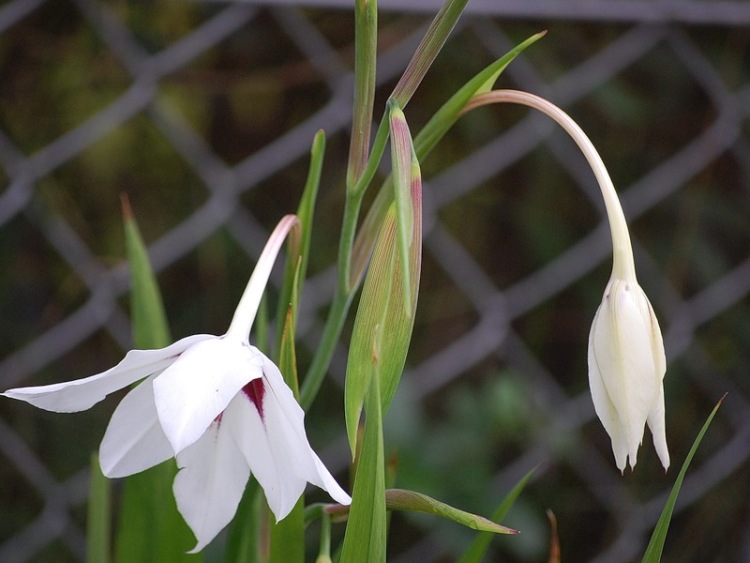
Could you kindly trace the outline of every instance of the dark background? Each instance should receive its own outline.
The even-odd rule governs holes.
[[[549,34],[507,69],[498,86],[524,89],[548,97],[576,118],[598,148],[620,193],[631,225],[639,278],[661,320],[669,361],[666,379],[667,433],[673,464],[665,477],[646,432],[635,472],[619,476],[606,434],[593,413],[585,372],[588,331],[608,278],[611,252],[601,201],[593,176],[572,142],[545,119],[513,106],[480,109],[462,119],[424,163],[425,256],[415,333],[402,385],[387,419],[387,450],[398,457],[398,486],[421,491],[475,513],[490,514],[508,490],[531,468],[542,464],[505,523],[522,530],[521,536],[496,538],[489,561],[544,561],[549,541],[548,508],[557,516],[563,561],[639,561],[661,506],[699,429],[718,398],[730,392],[687,476],[667,543],[664,561],[730,562],[750,559],[750,346],[750,220],[750,87],[748,57],[750,14],[743,2],[672,2],[673,11],[663,15],[642,2],[630,2],[624,17],[604,0],[560,10],[556,1],[529,3],[527,9],[468,14],[460,23],[405,113],[415,132],[458,87],[516,43],[545,28]],[[318,128],[327,130],[328,144],[300,328],[302,372],[314,349],[331,292],[346,163],[353,52],[353,21],[351,10],[195,2],[49,1],[16,0],[0,6],[0,388],[80,378],[112,366],[131,345],[119,195],[127,193],[151,251],[175,339],[195,332],[223,333],[267,235],[281,216],[296,209],[306,174],[310,141]],[[83,559],[88,466],[118,395],[85,413],[61,416],[7,400],[0,401],[0,561],[77,561]],[[388,549],[390,561],[453,561],[475,533],[437,518],[395,514]],[[342,385],[346,358],[343,344],[306,426],[323,461],[345,481],[348,450],[343,432]],[[381,1],[379,86],[376,119],[433,13],[390,11]]]

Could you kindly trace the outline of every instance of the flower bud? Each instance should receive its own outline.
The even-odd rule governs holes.
[[[635,278],[622,279],[613,276],[607,285],[602,302],[595,316],[590,333],[588,355],[590,388],[596,412],[611,439],[617,467],[623,472],[628,461],[632,469],[636,465],[638,448],[642,441],[646,422],[650,428],[657,453],[665,469],[669,467],[669,455],[665,437],[663,380],[666,369],[666,362],[662,337],[658,322],[648,299]]]

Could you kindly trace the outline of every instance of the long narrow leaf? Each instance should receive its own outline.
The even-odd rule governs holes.
[[[123,196],[122,201],[124,221],[126,250],[131,271],[131,309],[133,333],[133,340],[136,348],[144,349],[165,347],[170,344],[171,339],[162,298],[148,257],[147,250],[134,217],[127,197]]]
[[[436,15],[402,76],[391,95],[399,104],[401,108],[405,107],[420,84],[455,26],[469,0],[446,0],[440,10]]]
[[[313,220],[322,171],[326,142],[325,134],[321,129],[314,137],[311,149],[310,164],[308,174],[296,215],[299,221],[300,228],[295,230],[291,233],[292,237],[296,237],[295,231],[299,231],[298,241],[291,240],[289,246],[291,251],[287,257],[285,269],[284,280],[280,294],[277,312],[277,342],[280,342],[285,319],[290,303],[295,303],[294,316],[299,302],[301,288],[306,276],[311,240]],[[300,279],[292,295],[296,277]]]
[[[426,495],[412,491],[397,489],[386,490],[386,507],[390,510],[404,510],[432,514],[440,516],[476,530],[498,534],[517,534],[517,531],[496,523],[484,517],[461,510],[448,505]]]
[[[414,149],[417,161],[422,162],[455,123],[469,100],[477,94],[488,91],[492,87],[506,67],[524,50],[544,36],[546,32],[541,32],[530,37],[488,66],[472,78],[439,109],[414,139]],[[358,285],[365,270],[365,266],[372,252],[379,227],[393,199],[392,179],[390,177],[381,187],[362,223],[353,246],[351,261],[350,287],[354,289]],[[388,128],[381,125],[373,150],[386,142]]]
[[[355,0],[355,62],[354,99],[351,141],[347,171],[347,187],[352,190],[362,175],[367,165],[372,124],[376,78],[377,40],[377,0]]]
[[[304,530],[304,494],[300,498],[286,518],[271,527],[271,536],[270,563],[287,563],[304,562],[305,549]],[[299,394],[295,345],[294,340],[296,302],[293,301],[289,308],[283,330],[278,362],[278,366],[286,382],[294,392],[295,397],[299,400]],[[293,291],[292,296],[297,295],[297,291]],[[292,285],[296,288],[296,282]],[[295,281],[299,278],[295,276]]]
[[[300,497],[291,512],[281,521],[273,525],[271,529],[271,545],[269,563],[303,563],[305,558],[304,523],[304,497]]]
[[[505,69],[519,54],[546,34],[546,32],[540,32],[530,37],[516,46],[503,56],[486,67],[471,79],[450,98],[434,115],[414,139],[415,150],[420,163],[439,141],[455,123],[469,100],[476,95],[490,90]]]
[[[130,563],[134,561],[157,561],[165,563],[188,561],[203,561],[201,554],[189,555],[184,553],[194,545],[194,536],[178,512],[171,485],[178,469],[173,461],[169,461],[136,475],[127,478],[122,497],[116,541],[115,560],[119,563]],[[143,240],[126,198],[122,198],[125,223],[125,238],[132,279],[131,303],[133,323],[133,335],[136,346],[142,348],[160,348],[169,344],[170,338],[162,300]]]
[[[414,321],[420,270],[421,245],[415,241],[421,241],[421,220],[415,222],[414,243],[411,248],[410,269],[411,312],[407,314],[405,307],[401,264],[397,254],[395,208],[393,204],[382,225],[355,319],[349,354],[345,387],[345,417],[351,452],[355,451],[357,428],[366,392],[370,385],[369,377],[373,375],[378,378],[382,403],[382,412],[386,412],[398,386],[408,350]],[[372,366],[372,343],[377,338],[382,344],[383,350],[387,350],[376,365]]]
[[[393,99],[389,104],[389,113],[390,117],[394,196],[396,213],[397,233],[397,252],[399,257],[402,275],[402,288],[406,315],[411,315],[410,258],[410,249],[413,244],[422,244],[414,239],[415,215],[420,212],[415,209],[415,204],[421,203],[421,194],[419,194],[419,202],[415,202],[412,197],[412,184],[415,170],[412,164],[413,147],[409,130],[404,114]],[[417,179],[419,181],[419,167],[416,165]]]
[[[223,559],[224,563],[261,563],[261,553],[264,548],[261,527],[261,512],[268,510],[260,487],[255,479],[251,477],[230,528],[225,555]]]
[[[659,519],[656,525],[642,560],[643,563],[657,563],[660,561],[666,539],[669,526],[679,492],[688,468],[700,444],[714,417],[726,396],[725,394],[715,406],[701,429],[692,446],[684,462],[675,482]]]
[[[345,562],[370,563],[380,563],[385,561],[386,547],[386,516],[385,493],[384,456],[381,403],[378,378],[373,376],[370,380],[370,387],[367,394],[366,417],[364,435],[355,477],[351,504],[340,561]],[[377,339],[374,343],[373,358],[374,365],[378,360],[380,347]]]
[[[505,518],[505,517],[530,480],[536,470],[536,466],[526,474],[511,490],[505,497],[492,516],[492,521],[497,522]],[[480,563],[486,552],[494,536],[488,533],[483,533],[477,535],[468,549],[461,558],[459,563]]]
[[[87,509],[87,542],[86,563],[108,563],[111,559],[111,497],[109,481],[102,473],[98,460],[98,456],[94,454],[91,459],[90,484],[90,491]]]

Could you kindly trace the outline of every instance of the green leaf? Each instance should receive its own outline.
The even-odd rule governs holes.
[[[405,107],[420,84],[455,26],[469,0],[446,0],[440,10],[431,23],[424,37],[391,95],[392,98],[398,101],[401,108]]]
[[[414,139],[413,143],[416,159],[421,163],[437,144],[457,121],[466,105],[475,95],[489,91],[506,67],[524,50],[545,35],[545,31],[532,36],[481,71],[470,80],[441,107]],[[374,246],[378,230],[393,199],[392,177],[384,182],[363,221],[353,245],[349,286],[354,289],[358,285]],[[377,150],[383,150],[387,137],[388,128],[381,123],[373,148],[373,155]]]
[[[392,204],[382,225],[360,299],[350,345],[345,386],[345,417],[351,452],[355,452],[357,428],[366,392],[371,384],[369,378],[374,375],[377,379],[382,402],[382,413],[386,412],[398,386],[409,346],[414,322],[421,263],[421,219],[415,222],[414,240],[420,242],[411,246],[410,253],[410,273],[411,309],[409,313],[405,310],[402,267],[398,257],[396,241],[395,208]],[[373,345],[375,341],[381,342],[383,350],[389,351],[373,365]]]
[[[87,542],[86,563],[108,563],[111,559],[111,532],[110,528],[111,516],[111,498],[109,480],[102,474],[97,455],[92,453],[90,468],[90,489],[87,510]]]
[[[304,526],[304,495],[302,495],[286,518],[271,527],[271,540],[270,563],[283,563],[304,562],[305,549]],[[284,326],[280,348],[278,366],[287,384],[292,389],[296,399],[299,400],[299,393],[295,345],[294,341],[295,327],[294,311],[297,309],[294,301],[289,307]],[[291,295],[296,295],[297,291],[293,291]],[[269,509],[269,518],[272,518]],[[295,275],[295,280],[299,279]]]
[[[166,462],[136,475],[131,476],[126,479],[121,505],[117,538],[115,561],[122,563],[137,561],[181,562],[195,562],[204,560],[201,554],[186,554],[196,543],[192,533],[178,512],[172,489],[172,483],[177,471],[176,465],[172,462]]]
[[[378,378],[381,392],[382,412],[386,412],[395,394],[404,366],[413,328],[421,269],[422,245],[422,205],[421,176],[405,117],[395,101],[389,103],[389,122],[392,132],[395,201],[381,223],[373,255],[358,307],[350,347],[345,388],[345,417],[351,452],[355,454],[356,432],[371,374]],[[372,366],[372,342],[381,340],[383,348],[389,352]]]
[[[268,509],[260,487],[256,480],[251,477],[237,511],[235,517],[230,525],[226,551],[222,560],[226,563],[259,563],[264,560],[261,556],[261,552],[265,539],[262,529],[262,516]]]
[[[377,0],[356,0],[355,5],[355,60],[354,71],[355,75],[352,131],[348,165],[347,170],[347,187],[352,190],[362,175],[367,165],[371,132],[376,80],[377,40]]]
[[[492,516],[492,521],[497,522],[503,520],[529,481],[536,470],[536,466],[526,474],[513,488],[505,497]],[[486,552],[494,536],[488,533],[478,534],[460,560],[460,563],[480,563]]]
[[[168,461],[141,473],[131,476],[126,479],[121,501],[115,549],[115,561],[125,563],[136,561],[157,561],[165,563],[188,561],[202,561],[201,554],[189,555],[184,553],[194,545],[194,536],[178,512],[171,485],[178,469],[173,461]],[[132,279],[131,303],[134,338],[137,348],[160,348],[169,344],[170,338],[163,304],[156,280],[147,255],[147,251],[127,200],[123,197],[123,207],[125,223],[125,238]]]
[[[517,534],[517,531],[498,524],[488,519],[450,506],[421,493],[399,489],[391,489],[386,492],[386,506],[388,510],[405,510],[438,515],[473,529],[498,534]]]
[[[295,337],[295,324],[294,311],[295,307],[292,303],[289,308],[284,324],[284,328],[282,334],[279,356],[277,359],[277,364],[283,376],[285,382],[292,390],[297,401],[299,401],[299,394],[298,375],[296,358]]]
[[[395,101],[391,100],[389,104],[392,156],[394,195],[396,214],[398,250],[401,269],[404,274],[402,278],[405,311],[407,315],[411,315],[411,294],[409,274],[410,246],[422,243],[413,239],[415,216],[418,212],[414,207],[420,203],[412,200],[412,185],[413,179],[421,183],[419,176],[419,166],[413,167],[413,148],[411,138],[405,116]],[[416,170],[416,178],[413,177]]]
[[[128,259],[131,270],[131,310],[133,330],[133,339],[136,348],[144,349],[165,347],[171,343],[167,320],[161,295],[148,257],[147,250],[129,204],[127,197],[123,195],[122,200],[124,220],[125,240]]]
[[[726,396],[725,394],[715,406],[703,426],[695,440],[684,462],[664,507],[661,515],[656,525],[642,560],[643,563],[657,563],[660,561],[672,515],[680,489],[689,466],[700,444],[714,417]]]
[[[289,305],[294,302],[294,312],[295,318],[300,296],[301,286],[305,279],[309,257],[315,206],[321,177],[326,140],[323,130],[316,132],[312,145],[310,166],[306,182],[296,215],[301,228],[292,230],[288,256],[286,261],[284,279],[279,298],[277,313],[278,329],[276,342],[280,342],[283,325],[282,321],[286,316]],[[299,238],[294,240],[297,231],[299,231]]]
[[[261,299],[255,319],[252,328],[254,335],[255,346],[261,350],[269,350],[269,324],[270,326],[269,316],[267,294],[264,294]]]
[[[380,563],[385,561],[386,549],[386,521],[384,451],[380,391],[377,377],[370,377],[370,386],[367,394],[366,417],[361,451],[358,460],[348,521],[340,561],[345,562],[370,563]],[[376,365],[380,357],[381,345],[377,338],[373,341],[372,358],[372,367]]]
[[[501,74],[505,69],[519,54],[546,34],[546,32],[540,32],[530,37],[515,47],[503,56],[489,65],[470,80],[451,97],[434,115],[414,139],[414,145],[418,160],[422,161],[455,123],[469,100],[476,95],[490,90]]]
[[[281,521],[271,526],[271,546],[269,563],[292,563],[297,562],[304,563],[305,557],[304,518],[304,497],[300,497],[291,512]]]

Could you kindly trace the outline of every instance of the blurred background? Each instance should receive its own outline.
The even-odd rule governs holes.
[[[504,523],[522,530],[521,536],[495,538],[488,561],[546,561],[550,532],[546,509],[557,517],[563,561],[639,561],[674,479],[700,427],[721,395],[729,394],[688,472],[667,542],[665,561],[750,562],[750,3],[739,1],[473,1],[405,113],[415,133],[459,86],[522,39],[545,28],[549,33],[509,67],[497,86],[524,89],[549,98],[570,113],[594,141],[609,169],[630,220],[639,277],[661,321],[669,361],[666,379],[667,431],[673,465],[665,476],[646,432],[635,473],[616,470],[608,437],[594,414],[587,383],[587,337],[611,269],[609,235],[595,178],[572,142],[545,118],[511,106],[484,108],[465,116],[423,164],[425,212],[424,269],[413,343],[397,398],[387,418],[387,450],[397,461],[398,487],[413,488],[475,513],[491,514],[510,487],[537,465],[534,478]],[[302,373],[316,345],[333,286],[351,112],[353,21],[349,0],[289,2],[162,2],[10,0],[0,6],[0,388],[58,382],[96,373],[114,365],[131,346],[120,195],[127,194],[151,252],[175,339],[198,332],[223,333],[266,237],[282,215],[295,210],[306,177],[310,142],[318,128],[327,131],[328,143],[311,255],[311,277],[304,289],[298,354]],[[89,456],[97,447],[119,394],[84,413],[61,416],[6,399],[0,400],[0,562],[81,561],[84,555]],[[381,0],[377,117],[440,3],[434,0]],[[392,520],[388,561],[453,561],[475,534],[453,523],[399,513]],[[345,337],[307,422],[312,445],[344,483],[348,458],[341,405],[346,356]]]

